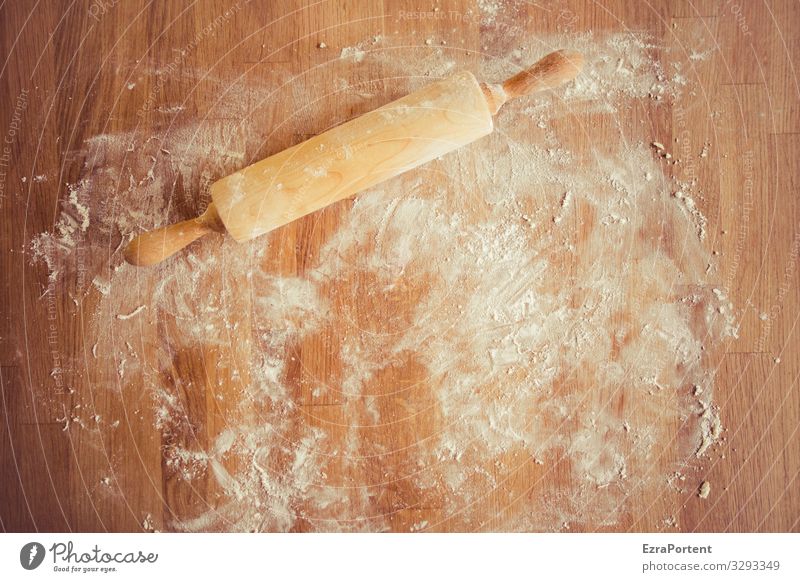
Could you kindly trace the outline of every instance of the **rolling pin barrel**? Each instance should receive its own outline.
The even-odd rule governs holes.
[[[221,179],[211,186],[212,203],[201,217],[145,233],[133,240],[126,249],[124,258],[134,265],[150,265],[160,262],[197,239],[212,232],[226,232],[242,243],[416,167],[491,133],[493,129],[492,117],[508,99],[558,87],[578,75],[583,65],[583,56],[573,51],[557,51],[546,56],[531,67],[515,75],[500,85],[479,83],[470,72],[462,72],[442,80]]]

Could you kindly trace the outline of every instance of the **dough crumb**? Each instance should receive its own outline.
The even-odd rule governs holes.
[[[705,409],[700,418],[700,444],[696,453],[696,457],[699,458],[713,445],[718,442],[722,432],[722,426],[718,412],[714,407],[709,407]]]
[[[131,312],[127,314],[119,314],[115,317],[119,320],[127,320],[132,318],[147,308],[145,304],[139,306]]]
[[[151,514],[148,513],[145,517],[142,522],[142,529],[147,532],[159,532],[154,526],[154,522]]]
[[[703,481],[699,488],[698,497],[702,499],[708,499],[711,489],[710,483],[707,481]]]

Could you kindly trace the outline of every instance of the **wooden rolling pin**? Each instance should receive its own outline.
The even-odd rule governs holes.
[[[462,72],[437,82],[217,181],[211,187],[212,202],[201,216],[141,234],[126,247],[125,258],[129,263],[142,266],[156,264],[209,232],[228,232],[238,242],[249,240],[420,165],[489,134],[493,129],[493,116],[508,99],[560,86],[578,75],[584,63],[581,53],[562,50],[547,55],[532,66],[499,85],[479,83],[470,72]]]

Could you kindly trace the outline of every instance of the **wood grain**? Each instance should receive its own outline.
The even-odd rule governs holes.
[[[430,37],[447,39],[462,68],[474,69],[482,52],[506,54],[514,49],[501,32],[475,18],[410,20],[398,16],[419,9],[411,2],[358,1],[303,3],[290,10],[278,3],[203,1],[190,4],[131,1],[116,3],[42,3],[25,0],[0,5],[0,41],[5,57],[0,72],[0,131],[11,136],[0,201],[0,401],[2,405],[0,526],[5,531],[137,531],[168,528],[220,503],[220,485],[208,474],[188,481],[165,465],[164,450],[180,442],[208,447],[236,413],[252,346],[241,340],[227,349],[182,343],[182,322],[165,313],[148,326],[135,319],[113,322],[111,350],[94,359],[88,330],[99,298],[91,294],[76,306],[70,295],[83,284],[75,279],[49,287],[46,266],[30,262],[30,239],[54,228],[66,187],[91,174],[95,160],[85,158],[84,140],[109,132],[155,133],[176,121],[157,109],[182,104],[181,116],[230,121],[230,133],[218,138],[228,144],[243,124],[224,104],[231,83],[286,74],[299,82],[279,89],[271,99],[247,104],[264,131],[238,162],[209,155],[201,168],[216,179],[401,96],[405,87],[387,76],[379,63],[353,64],[345,71],[349,85],[371,88],[360,101],[329,91],[316,98],[306,87],[334,87],[332,73],[323,65],[333,54],[316,48],[321,41],[336,51],[376,34],[396,34],[399,43],[422,45]],[[699,463],[696,472],[713,484],[710,500],[699,500],[694,491],[651,498],[630,492],[618,522],[600,530],[662,530],[665,516],[676,516],[680,531],[800,531],[800,388],[800,363],[799,166],[800,104],[796,72],[800,48],[797,2],[743,3],[741,17],[731,12],[730,3],[712,0],[704,2],[540,2],[517,7],[516,20],[533,41],[542,33],[645,30],[675,51],[685,50],[692,38],[704,38],[716,48],[709,59],[697,61],[691,74],[698,87],[695,105],[679,112],[668,106],[638,113],[649,131],[698,152],[710,138],[712,163],[693,169],[674,165],[677,177],[698,179],[702,209],[709,218],[707,246],[722,255],[718,277],[742,315],[739,338],[729,343],[716,371],[715,395],[726,430],[723,454]],[[334,330],[291,346],[290,382],[304,425],[325,427],[333,441],[343,442],[349,430],[359,430],[363,463],[331,462],[332,480],[365,490],[353,509],[365,515],[364,530],[383,522],[399,532],[425,521],[439,531],[504,530],[524,511],[530,498],[548,494],[550,482],[568,483],[571,476],[566,464],[540,469],[531,463],[497,476],[500,484],[472,510],[480,519],[467,523],[406,478],[384,482],[385,468],[413,462],[413,449],[436,431],[439,420],[419,362],[399,361],[370,380],[368,387],[388,425],[349,427],[368,412],[336,389],[317,399],[307,377],[341,380],[341,364],[329,355],[344,339]],[[264,255],[262,267],[276,274],[303,275],[350,208],[345,201],[283,228]],[[411,286],[368,299],[363,311],[350,314],[367,330],[378,321],[400,325],[418,298]],[[182,430],[166,435],[153,429],[151,381],[170,386],[186,415]],[[192,184],[174,183],[168,220],[191,219],[207,205]],[[139,376],[120,379],[118,370],[129,349],[112,339],[139,334],[133,350],[155,367]],[[102,241],[104,256],[82,256],[87,272],[99,271],[121,242],[110,233]],[[589,116],[595,141],[620,139],[613,119]],[[237,298],[238,335],[245,339],[259,322],[251,320],[248,297]],[[473,2],[447,0],[436,4],[443,13],[479,14]],[[297,532],[330,528],[323,515],[309,514],[292,526]],[[369,280],[355,280],[329,292],[334,304],[348,307],[341,295],[369,286]],[[202,32],[228,9],[230,17],[211,34]],[[221,281],[204,281],[208,293],[222,293]],[[575,130],[569,141],[578,147],[587,137]],[[172,75],[150,74],[174,62]],[[143,304],[154,289],[140,288]]]

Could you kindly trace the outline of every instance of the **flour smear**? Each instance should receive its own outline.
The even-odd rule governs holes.
[[[121,250],[131,235],[199,212],[210,181],[240,168],[261,137],[256,128],[231,127],[226,120],[193,121],[184,116],[161,135],[142,139],[133,134],[101,134],[85,144],[85,176],[65,192],[64,211],[54,230],[31,241],[36,259],[45,261],[52,280],[74,277],[76,249],[90,249],[89,278],[75,293],[94,313],[86,342],[100,365],[119,370],[109,388],[145,390],[152,402],[152,430],[162,438],[166,470],[188,484],[202,482],[213,495],[209,503],[164,525],[185,531],[380,531],[388,529],[533,530],[600,529],[630,522],[629,499],[658,499],[674,472],[716,448],[723,428],[713,401],[713,352],[734,331],[731,305],[707,277],[714,259],[697,234],[705,221],[695,204],[687,213],[688,186],[674,183],[645,126],[625,122],[638,111],[666,106],[692,88],[674,67],[666,74],[652,41],[635,34],[587,35],[550,37],[537,46],[510,48],[503,58],[484,57],[479,74],[491,81],[502,79],[558,45],[586,53],[587,70],[571,85],[556,92],[510,102],[497,117],[495,134],[358,196],[332,233],[301,261],[275,252],[288,247],[283,230],[241,245],[221,237],[207,240],[154,269],[138,269],[122,263]],[[442,47],[390,51],[390,39],[376,37],[339,51],[346,66],[379,65],[408,90],[458,67]],[[199,420],[186,407],[184,394],[203,390],[218,408]],[[268,97],[275,87],[238,86],[229,107]],[[374,96],[338,78],[332,86],[345,100]],[[203,365],[205,383],[191,383],[180,371]],[[484,18],[495,20],[500,3],[480,2]],[[597,127],[619,127],[619,140],[600,139]],[[487,523],[487,506],[501,510]],[[417,508],[428,508],[424,521],[414,516]],[[199,427],[208,438],[191,437]]]

